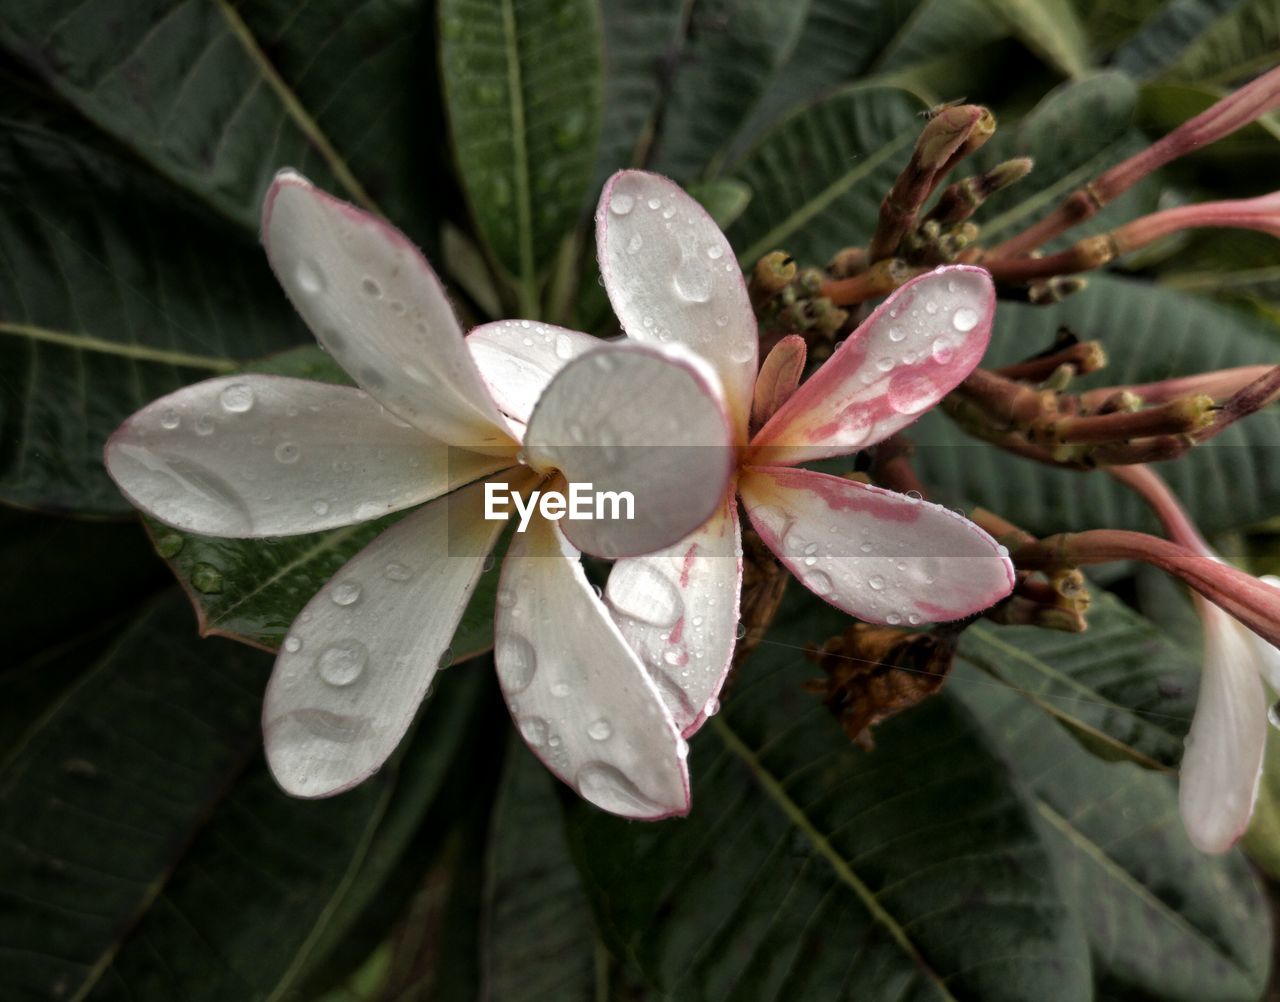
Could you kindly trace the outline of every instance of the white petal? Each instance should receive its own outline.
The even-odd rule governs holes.
[[[388,223],[313,187],[306,179],[291,171],[280,171],[266,196],[263,217],[263,239],[271,265],[291,301],[319,341],[365,390],[407,421],[451,445],[499,454],[513,453],[512,438],[466,348],[457,319],[433,270],[412,242]]]
[[[106,469],[132,504],[170,526],[211,536],[258,537],[306,533],[368,520],[432,499],[451,489],[511,463],[449,447],[401,421],[360,389],[284,377],[246,374],[213,379],[183,388],[154,402],[127,419],[109,439],[105,451]]]
[[[629,338],[649,342],[672,341],[682,343],[710,362],[720,377],[737,436],[745,436],[757,366],[758,329],[741,271],[729,243],[705,209],[667,177],[629,169],[613,175],[603,191],[597,214],[597,250],[604,283],[615,312]]]
[[[1250,631],[1248,635],[1261,674],[1274,693],[1280,694],[1280,649]],[[1262,575],[1259,580],[1273,587],[1280,588],[1280,578],[1270,575]]]
[[[736,498],[729,492],[720,509],[694,533],[669,548],[647,556],[619,560],[612,568],[604,596],[623,636],[652,675],[676,723],[686,738],[696,731],[718,707],[718,696],[728,671],[736,641],[742,576],[742,562]]]
[[[565,366],[543,393],[524,435],[529,464],[544,471],[559,470],[571,485],[590,485],[594,491],[628,492],[634,497],[633,518],[564,519],[562,529],[574,544],[586,553],[613,558],[651,552],[677,542],[706,520],[719,506],[729,485],[735,459],[718,381],[706,364],[686,350],[624,343],[600,347]]]
[[[1218,853],[1228,850],[1245,831],[1256,799],[1266,741],[1266,698],[1258,675],[1247,629],[1217,607],[1197,598],[1197,603],[1205,629],[1205,655],[1199,695],[1180,770],[1179,800],[1183,821],[1192,842],[1203,852]]]
[[[278,656],[265,697],[263,723],[268,763],[279,785],[291,795],[310,798],[327,796],[347,790],[375,773],[399,743],[415,715],[475,587],[486,558],[505,522],[484,520],[479,483],[434,501],[382,533],[334,575],[298,615]]]
[[[538,516],[524,533],[516,533],[504,562],[495,625],[495,657],[500,682],[513,718],[527,743],[551,771],[589,801],[607,811],[627,817],[654,820],[688,812],[687,747],[652,681],[624,640],[582,570],[579,555],[552,523]]]
[[[748,468],[740,479],[740,496],[761,539],[806,587],[837,607],[867,622],[908,625],[955,620],[988,607],[1011,593],[1015,573],[1004,548],[971,521],[941,506],[835,476],[788,468]]]
[[[502,320],[477,327],[466,336],[467,345],[499,408],[506,414],[526,425],[540,395],[550,381],[567,362],[602,344],[600,339],[580,332],[527,320]]]
[[[988,343],[996,298],[988,272],[969,266],[949,266],[912,280],[896,291],[835,351],[831,357],[773,416],[752,440],[753,461],[768,465],[792,465],[825,457],[847,454],[877,442],[913,422],[963,380],[980,361]]]

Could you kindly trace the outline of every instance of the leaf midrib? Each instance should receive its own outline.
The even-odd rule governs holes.
[[[787,818],[808,840],[833,869],[837,877],[854,892],[875,921],[883,927],[917,968],[927,976],[947,1002],[958,1002],[939,975],[930,967],[903,927],[881,903],[868,886],[856,875],[851,867],[793,798],[789,796],[779,780],[767,770],[755,753],[720,716],[710,720],[710,725],[725,744],[748,768],[759,784],[766,797],[774,802]]]
[[[9,335],[37,342],[52,344],[75,350],[181,367],[198,368],[220,373],[228,373],[239,367],[234,360],[213,356],[205,356],[154,348],[136,343],[119,342],[73,332],[56,330],[33,325],[0,321],[0,335]]]
[[[520,273],[518,277],[525,308],[537,305],[531,302],[535,297],[532,287],[534,280],[532,213],[529,185],[529,170],[523,86],[517,27],[513,0],[501,0],[501,12],[503,31],[506,41],[506,56],[509,102],[512,125],[513,179],[514,183],[519,241]]]

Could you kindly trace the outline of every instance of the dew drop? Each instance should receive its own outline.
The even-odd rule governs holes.
[[[1280,701],[1275,702],[1269,706],[1267,714],[1268,720],[1272,727],[1280,731]]]
[[[530,684],[536,672],[537,664],[536,653],[531,643],[521,633],[507,632],[498,638],[495,651],[496,668],[503,688],[508,696],[521,692]]]
[[[372,298],[379,298],[382,294],[382,287],[374,278],[367,276],[361,280],[361,289],[364,294]]]
[[[367,648],[358,640],[347,640],[331,645],[322,652],[316,662],[316,669],[321,678],[328,684],[338,687],[344,687],[352,684],[358,680],[364,671],[368,658]]]
[[[411,579],[413,575],[412,570],[406,565],[397,561],[392,561],[386,565],[383,572],[385,577],[390,580],[400,582],[406,581]]]
[[[600,741],[606,740],[612,735],[613,731],[611,724],[605,719],[601,718],[591,723],[587,729],[587,733],[593,740]]]
[[[871,553],[873,549],[873,545],[869,542],[863,542],[859,547],[861,552],[867,554]]]
[[[223,577],[220,571],[208,563],[197,563],[193,569],[191,577],[192,586],[198,591],[204,594],[215,594],[221,592],[223,588]]]
[[[454,661],[454,653],[451,647],[446,647],[440,656],[437,663],[437,667],[441,669],[448,668]]]
[[[212,434],[215,430],[215,422],[212,416],[207,414],[203,414],[196,417],[194,424],[195,433],[199,436],[206,437]]]
[[[691,254],[686,254],[674,274],[673,282],[676,293],[686,301],[696,303],[705,303],[711,298],[712,286],[711,273],[708,267]]]
[[[885,581],[883,577],[879,575],[875,575],[867,580],[868,586],[873,590],[879,591],[884,589],[885,585]]]
[[[633,254],[639,251],[643,245],[643,237],[639,234],[633,234],[629,241],[626,248],[628,252]]]
[[[656,198],[650,198],[647,202],[648,208],[652,210],[656,210],[660,207],[661,203],[660,199]]]
[[[888,330],[888,339],[893,342],[900,342],[904,340],[906,336],[906,331],[899,327],[893,327]]]
[[[931,353],[933,360],[939,364],[947,364],[954,358],[955,352],[955,345],[948,339],[944,337],[938,339],[932,344]]]
[[[160,421],[161,426],[168,430],[173,430],[178,428],[181,422],[180,417],[176,411],[171,410],[163,412]]]
[[[887,372],[893,369],[896,363],[894,359],[888,356],[881,356],[876,362],[876,368],[883,372]]]
[[[925,304],[925,309],[928,314],[932,315],[937,313],[939,309],[937,302],[933,301],[927,301]]]
[[[235,383],[223,390],[220,396],[220,401],[224,410],[233,413],[243,413],[248,411],[252,408],[254,401],[254,396],[250,387],[242,383]]]
[[[565,698],[569,696],[571,689],[568,683],[561,681],[557,681],[550,686],[550,690],[553,696],[560,698]]]
[[[746,624],[740,620],[736,625],[735,635],[737,639],[741,640],[746,636],[747,630]]]
[[[956,330],[962,332],[967,332],[973,330],[976,326],[980,317],[977,312],[971,308],[967,307],[961,307],[954,312],[952,319],[952,323]]]
[[[330,506],[328,502],[322,499],[318,499],[311,504],[312,512],[318,516],[324,516],[329,512]]]
[[[903,371],[894,376],[890,382],[887,392],[888,403],[896,412],[906,415],[919,413],[927,408],[936,396],[933,382],[926,376],[908,371]]]
[[[713,260],[718,260],[722,257],[724,252],[722,247],[717,244],[713,244],[706,249],[707,257]]]
[[[304,258],[298,262],[295,271],[295,281],[302,292],[312,295],[322,292],[326,285],[323,273],[315,262]]]
[[[519,725],[522,736],[527,743],[534,747],[541,747],[547,742],[549,731],[549,726],[545,720],[536,716],[530,716],[521,720]]]
[[[346,607],[352,605],[359,600],[361,593],[361,588],[359,584],[353,581],[344,581],[335,586],[331,594],[331,599],[337,605]]]
[[[282,442],[275,448],[274,453],[276,460],[283,464],[292,464],[297,462],[300,457],[300,448],[296,443],[290,442]]]
[[[806,586],[819,595],[825,595],[831,592],[833,587],[830,577],[822,571],[814,570],[805,574],[802,579]]]
[[[625,193],[618,193],[610,200],[610,209],[612,213],[618,216],[625,216],[631,213],[635,204],[635,200],[633,196]]]
[[[676,747],[676,754],[679,759],[683,760],[687,758],[689,753],[689,745],[687,741],[682,738],[679,738]]]
[[[897,625],[901,624],[903,618],[899,612],[890,612],[886,614],[886,622],[890,625]]]
[[[284,650],[289,653],[296,653],[302,648],[302,641],[296,636],[290,635],[285,640],[283,646]]]
[[[562,360],[570,360],[573,356],[573,345],[571,339],[565,334],[561,333],[556,335],[554,349],[555,356]]]
[[[720,709],[720,701],[714,697],[709,700],[704,709],[704,712],[707,717],[711,717],[717,714]]]
[[[756,346],[752,335],[740,339],[738,343],[731,347],[730,352],[730,357],[733,362],[741,364],[751,361],[752,357],[756,350]]]

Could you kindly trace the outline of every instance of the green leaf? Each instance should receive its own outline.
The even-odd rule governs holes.
[[[1206,171],[1225,168],[1241,169],[1255,166],[1246,159],[1255,158],[1257,171],[1266,171],[1276,157],[1280,135],[1280,123],[1272,113],[1179,159],[1179,168],[1198,167]],[[1144,129],[1155,135],[1166,134],[1220,100],[1225,94],[1225,89],[1213,85],[1179,82],[1162,82],[1143,86],[1141,93],[1140,116]],[[1246,197],[1256,193],[1253,183],[1247,174],[1237,179],[1232,176],[1230,185],[1220,185],[1215,194],[1235,194]],[[1238,234],[1256,231],[1224,231]]]
[[[1003,240],[1047,215],[1063,198],[1130,153],[1142,141],[1131,127],[1138,94],[1132,82],[1120,73],[1105,72],[1063,85],[1048,94],[1033,110],[1014,125],[1002,125],[994,137],[966,166],[966,173],[990,169],[998,163],[1014,157],[1029,156],[1034,159],[1034,169],[1025,179],[988,199],[976,217],[987,243]],[[1104,228],[1120,212],[1125,219],[1132,215],[1132,193],[1112,205],[1111,211],[1100,214]],[[1070,241],[1090,232],[1088,226],[1071,230]]]
[[[973,668],[960,664],[947,683],[976,714],[999,745],[1008,764],[1027,785],[1033,795],[1045,843],[1051,849],[1061,884],[1089,939],[1101,997],[1159,999],[1168,1002],[1250,1002],[1261,995],[1267,980],[1270,933],[1266,904],[1256,880],[1239,852],[1211,858],[1196,851],[1182,831],[1172,780],[1126,763],[1099,763],[1061,735],[1044,729],[1042,716],[1012,693],[987,686]]]
[[[689,4],[684,0],[647,0],[643,4],[623,0],[603,0],[599,7],[603,33],[603,107],[608,111],[602,117],[595,188],[601,187],[608,176],[618,169],[643,165],[646,161],[668,84],[672,53],[677,46]]]
[[[50,712],[33,723],[0,772],[0,885],[7,907],[0,910],[0,941],[8,987],[23,997],[241,1002],[282,992],[349,889],[397,792],[398,770],[393,764],[354,792],[326,801],[290,800],[274,786],[260,757],[260,704],[268,658],[232,644],[196,640],[182,598],[173,594],[144,615]],[[449,734],[467,717],[447,681],[422,726],[434,739],[416,753],[436,755],[435,780],[447,772]]]
[[[522,310],[537,312],[537,282],[583,210],[592,176],[600,116],[601,44],[595,4],[586,0],[502,0],[496,4],[470,0],[445,0],[440,4],[441,64],[454,153],[477,231],[517,284]]]
[[[1000,627],[980,621],[964,632],[961,643],[962,656],[1020,693],[1027,701],[1053,717],[1094,754],[1107,759],[1127,759],[1148,768],[1173,767],[1179,762],[1199,683],[1199,666],[1195,657],[1167,639],[1161,631],[1106,592],[1098,591],[1088,614],[1088,631],[1076,634],[1031,627]]]
[[[483,905],[481,949],[484,997],[496,1000],[517,999],[527,1002],[593,998],[595,988],[595,933],[587,899],[566,842],[562,812],[556,793],[556,782],[518,737],[512,737],[490,828]]]
[[[777,3],[772,0],[694,0],[688,6],[679,36],[667,57],[670,76],[665,92],[651,160],[653,169],[683,182],[698,178],[734,136],[779,69],[784,66],[794,51],[810,8],[810,0]]]
[[[925,0],[918,4],[886,45],[871,68],[878,75],[899,75],[919,67],[960,54],[968,54],[972,60],[972,50],[1005,37],[1009,28],[1002,18],[992,17],[986,0]],[[947,98],[957,96],[948,92]]]
[[[147,520],[156,550],[165,558],[188,594],[197,612],[200,635],[229,637],[272,652],[278,649],[294,619],[318,589],[378,534],[404,516],[398,515],[324,532],[265,540],[215,538],[186,533]],[[501,559],[510,535],[503,535],[458,625],[450,649],[454,661],[470,658],[492,646],[492,623]]]
[[[0,45],[31,67],[92,123],[133,151],[158,172],[249,231],[255,230],[262,196],[275,170],[288,164],[311,176],[320,186],[373,205],[333,143],[271,61],[236,8],[227,0],[150,0],[112,5],[109,12],[84,0],[57,0],[49,3],[19,5],[0,22]],[[325,62],[327,82],[317,84],[331,100],[332,115],[344,113],[336,91],[349,66]],[[346,29],[345,18],[328,19],[326,29],[307,40],[312,54]],[[355,107],[346,121],[349,130],[369,124],[365,109]],[[312,21],[305,10],[299,10],[303,26]]]
[[[1113,63],[1116,68],[1135,78],[1149,78],[1157,75],[1176,60],[1182,52],[1217,21],[1241,6],[1243,0],[1171,0],[1149,19],[1142,26],[1115,55]]]
[[[43,104],[23,82],[0,77],[11,86],[0,88],[0,195],[7,207],[0,219],[0,368],[7,374],[0,387],[0,498],[20,505],[63,511],[118,513],[130,510],[101,467],[104,440],[124,418],[153,399],[193,381],[234,369],[237,358],[255,357],[298,341],[305,332],[276,284],[256,240],[213,217],[132,160],[90,136],[75,121]]]
[[[1105,369],[1073,384],[1073,389],[1140,383],[1241,365],[1274,362],[1280,337],[1272,325],[1223,306],[1130,279],[1098,275],[1084,292],[1048,308],[1001,302],[987,364],[997,366],[1035,353],[1048,346],[1063,323],[1084,338],[1102,340],[1111,362]],[[1141,500],[1105,475],[1058,470],[1022,460],[970,438],[938,414],[928,414],[910,432],[919,445],[918,468],[926,483],[947,503],[983,505],[1037,534],[1102,527],[1157,531],[1156,523]],[[1275,443],[1280,440],[1280,413],[1274,407],[1249,417],[1177,461],[1156,465],[1203,531],[1214,532],[1264,520],[1280,509],[1280,463],[1275,462]]]
[[[782,248],[805,263],[823,264],[841,247],[867,240],[874,229],[881,199],[906,161],[920,126],[918,101],[896,87],[851,87],[808,109],[796,113],[763,138],[757,146],[729,170],[728,175],[745,183],[755,193],[751,203],[727,232],[740,258],[748,267],[764,254]]]
[[[1030,48],[1044,58],[1067,77],[1081,77],[1088,71],[1091,61],[1083,28],[1070,0],[987,0],[993,16],[1003,19],[1011,30]]]
[[[1213,84],[1228,84],[1247,79],[1273,67],[1280,49],[1280,4],[1273,0],[1247,0],[1211,25],[1180,53],[1179,58],[1164,71],[1167,77]]]
[[[571,812],[570,835],[607,937],[665,994],[678,998],[751,999],[792,998],[873,998],[1019,1000],[1089,998],[1089,968],[1084,941],[1060,898],[1029,810],[969,715],[944,694],[878,727],[874,753],[855,749],[821,701],[801,688],[816,673],[799,648],[843,628],[846,617],[811,601],[805,614],[783,621],[743,668],[721,711],[692,742],[693,808],[689,818],[645,825],[627,824],[581,804]]]
[[[728,179],[692,184],[687,188],[687,192],[700,202],[722,230],[726,229],[745,211],[752,197],[752,192],[743,182]]]

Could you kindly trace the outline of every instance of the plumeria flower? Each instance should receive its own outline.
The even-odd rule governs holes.
[[[1199,694],[1179,771],[1179,801],[1183,824],[1193,844],[1205,853],[1222,853],[1232,847],[1246,831],[1258,795],[1267,738],[1268,701],[1263,682],[1280,693],[1280,649],[1214,602],[1243,597],[1241,585],[1256,585],[1255,580],[1228,567],[1206,541],[1165,481],[1149,468],[1141,465],[1111,469],[1112,475],[1141,495],[1159,518],[1169,538],[1190,553],[1213,562],[1204,566],[1238,575],[1239,580],[1223,579],[1217,591],[1193,592],[1192,596],[1203,626],[1203,660]],[[1280,577],[1263,576],[1257,581],[1280,591]],[[1256,624],[1243,607],[1227,602]]]
[[[757,391],[758,330],[742,275],[728,241],[702,207],[666,177],[624,170],[606,184],[596,217],[598,255],[606,291],[630,342],[648,345],[684,344],[712,365],[724,387],[736,449],[735,471],[712,516],[691,534],[659,552],[618,560],[608,579],[606,599],[625,637],[652,673],[678,726],[687,738],[714,712],[735,644],[742,576],[738,496],[759,536],[807,588],[837,607],[867,622],[910,625],[957,619],[984,609],[1008,595],[1015,579],[1005,550],[975,524],[942,506],[846,479],[799,468],[801,463],[854,453],[897,432],[939,401],[977,365],[988,343],[995,299],[990,277],[980,269],[960,266],[939,269],[904,285],[864,322],[819,370],[750,434],[753,395],[780,401],[779,384],[800,367],[765,364]],[[521,372],[523,404],[512,412],[518,418],[584,335],[556,330],[549,343],[527,338],[509,324],[479,329],[468,338],[483,372],[510,385]]]
[[[691,352],[650,345],[609,346],[595,340],[550,345],[558,370],[515,419],[503,409],[477,368],[439,281],[416,247],[387,223],[319,191],[291,170],[280,173],[266,197],[261,234],[272,266],[290,299],[321,343],[360,385],[356,388],[267,375],[239,375],[198,383],[154,402],[124,422],[106,445],[106,468],[132,504],[172,527],[206,535],[254,538],[329,530],[419,506],[359,552],[312,598],[290,628],[267,688],[262,722],[269,766],[283,790],[303,798],[345,791],[374,773],[401,741],[428,689],[505,521],[485,518],[485,485],[499,480],[515,492],[579,482],[634,495],[634,517],[559,522],[535,515],[524,533],[515,533],[502,567],[495,622],[497,668],[508,705],[524,737],[556,775],[603,809],[639,819],[685,813],[689,807],[686,744],[653,683],[583,573],[578,550],[614,557],[653,551],[689,534],[719,506],[733,469],[730,428],[717,375]]]

